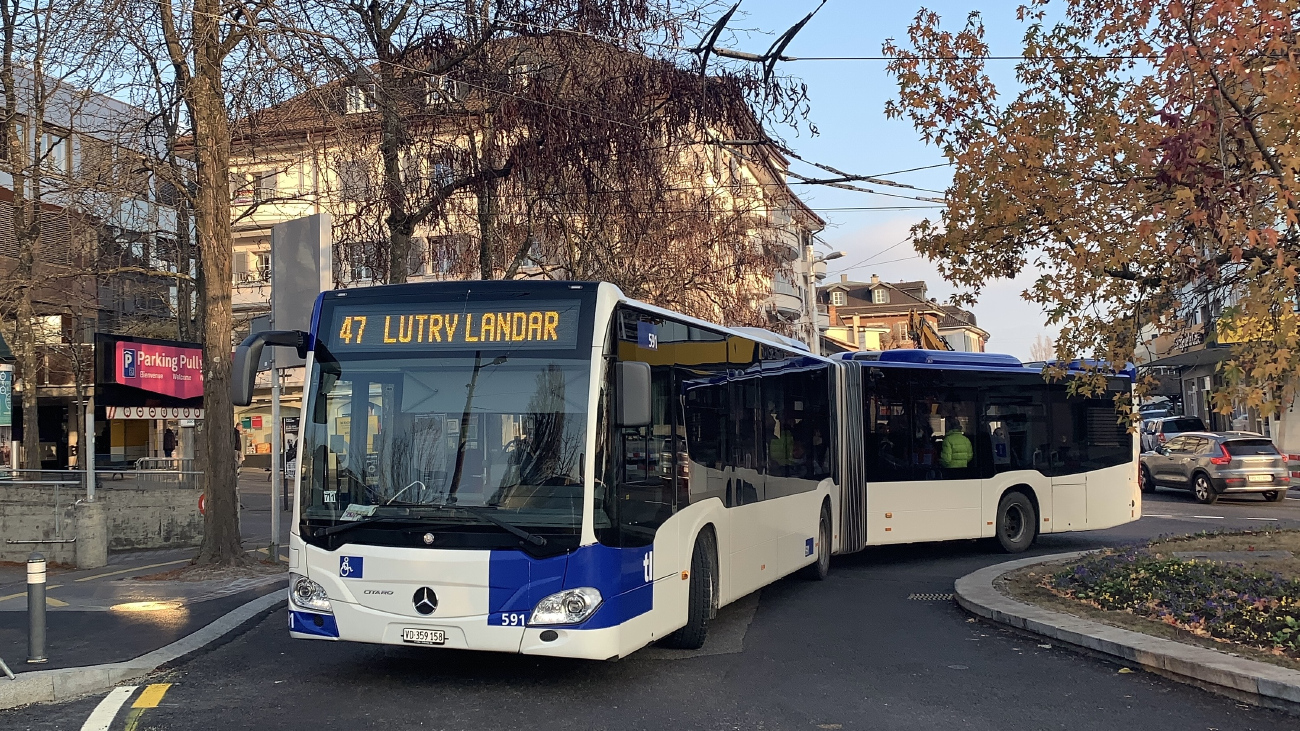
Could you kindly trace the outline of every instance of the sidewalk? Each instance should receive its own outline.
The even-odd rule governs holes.
[[[153,652],[204,627],[250,601],[284,589],[287,573],[228,580],[200,581],[140,581],[135,578],[185,567],[197,552],[194,548],[111,553],[108,566],[89,570],[50,568],[47,587],[47,664],[27,664],[27,612],[25,565],[0,565],[0,656],[16,674],[37,671],[126,661]],[[265,472],[248,470],[240,477],[241,521],[245,550],[264,560],[270,535],[269,486]],[[282,541],[287,542],[289,518],[282,515]],[[287,560],[287,548],[281,548],[281,560]],[[0,675],[0,684],[12,682]]]
[[[1300,714],[1300,672],[1248,659],[1225,652],[1148,635],[1024,603],[1003,594],[993,584],[1002,575],[1035,564],[1075,558],[1088,552],[1081,551],[1019,559],[983,568],[955,581],[955,598],[962,608],[987,620],[1060,642],[1185,683],[1240,701]]]

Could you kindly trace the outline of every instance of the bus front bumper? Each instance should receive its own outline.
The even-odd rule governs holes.
[[[289,628],[291,637],[298,639],[335,640],[436,649],[454,649],[514,653],[599,660],[616,659],[620,653],[619,626],[594,629],[575,629],[571,627],[515,627],[490,625],[488,615],[439,619],[416,619],[392,614],[332,599],[333,614],[328,615],[305,611],[289,603]],[[444,640],[441,644],[425,644],[403,640],[403,632],[409,629],[442,631]]]

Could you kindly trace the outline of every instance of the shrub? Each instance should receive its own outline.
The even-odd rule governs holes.
[[[1224,564],[1155,556],[1143,548],[1097,555],[1045,579],[1044,585],[1055,593],[1106,610],[1125,611],[1152,618],[1219,641],[1235,642],[1300,659],[1300,580]]]

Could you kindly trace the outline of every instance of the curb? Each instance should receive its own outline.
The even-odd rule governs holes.
[[[141,677],[160,667],[192,653],[221,638],[257,616],[287,602],[285,592],[277,590],[253,600],[231,611],[204,627],[163,647],[127,661],[89,666],[19,673],[12,682],[0,676],[0,710],[36,703],[56,702],[111,688],[122,682]]]
[[[956,601],[966,610],[985,619],[1046,637],[1143,668],[1151,672],[1244,702],[1300,714],[1300,671],[1293,670],[1235,656],[1215,650],[1155,637],[1023,603],[1004,595],[992,585],[995,580],[1006,573],[1037,564],[1079,557],[1092,551],[1078,551],[1016,560],[995,565],[968,574],[955,582]]]

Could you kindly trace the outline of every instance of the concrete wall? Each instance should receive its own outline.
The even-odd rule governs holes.
[[[71,565],[76,563],[75,543],[9,544],[10,540],[19,541],[69,539],[76,535],[75,497],[69,500],[69,490],[63,490],[56,505],[54,490],[0,486],[0,561],[25,562],[32,551],[40,551],[48,561]]]
[[[84,491],[64,486],[56,492],[53,487],[5,485],[0,481],[0,561],[25,561],[31,551],[40,551],[50,561],[80,565],[87,562],[86,551],[95,549],[88,545],[54,542],[10,544],[8,540],[41,541],[77,538],[79,543],[103,544],[106,533],[107,549],[118,550],[194,546],[201,543],[203,520],[198,510],[199,490],[178,488],[174,486],[115,486],[110,482],[102,483],[97,492],[97,508],[93,511],[75,503],[84,497]]]
[[[203,519],[198,510],[198,500],[202,492],[194,489],[178,489],[173,487],[135,488],[109,488],[100,490],[98,494],[105,496],[107,523],[110,550],[197,546],[201,541],[203,533]]]

